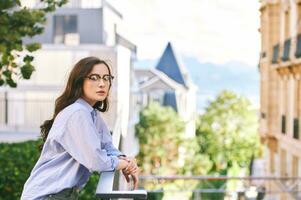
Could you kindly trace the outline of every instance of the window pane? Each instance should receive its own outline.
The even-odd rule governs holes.
[[[75,15],[58,15],[54,16],[54,43],[65,43],[67,33],[68,34],[73,33],[77,33],[77,16]]]
[[[64,23],[64,16],[54,16],[54,43],[63,43],[64,41],[64,29],[63,31]]]
[[[71,16],[65,16],[64,21],[64,33],[77,33],[77,16],[73,15]]]

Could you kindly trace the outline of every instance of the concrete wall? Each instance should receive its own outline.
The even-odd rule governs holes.
[[[79,34],[80,44],[103,44],[103,8],[88,9],[72,8],[73,9],[67,8],[59,8],[53,13],[47,15],[47,20],[44,32],[43,34],[33,37],[32,39],[28,38],[24,40],[26,43],[34,41],[44,44],[50,44],[54,42],[53,38],[54,36],[54,15],[73,15],[77,16],[77,30]]]

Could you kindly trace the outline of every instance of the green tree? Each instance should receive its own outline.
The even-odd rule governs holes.
[[[145,174],[154,174],[158,175],[167,174],[177,174],[178,168],[177,170],[178,162],[177,158],[178,156],[178,151],[181,140],[181,135],[184,130],[184,124],[179,118],[175,112],[169,107],[163,107],[156,103],[152,103],[140,112],[140,119],[139,124],[136,125],[136,134],[138,137],[140,145],[140,151],[138,157],[138,159],[142,167],[142,172]]]
[[[248,169],[251,160],[253,156],[258,156],[260,152],[260,145],[257,130],[257,120],[256,109],[253,108],[249,100],[243,96],[239,96],[230,91],[222,91],[217,97],[216,99],[210,102],[203,115],[198,118],[196,134],[200,149],[200,153],[208,156],[212,164],[208,172],[209,175],[227,175],[234,176],[243,171],[246,173]],[[223,199],[223,194],[209,194],[201,196],[204,199]],[[226,182],[222,181],[216,181],[209,183],[217,188]],[[208,188],[208,183],[203,182],[198,187]],[[227,185],[231,185],[231,183],[227,183]]]
[[[35,69],[32,63],[34,58],[30,53],[40,48],[40,43],[33,43],[24,45],[22,40],[26,37],[32,37],[43,32],[43,26],[46,20],[46,14],[49,12],[53,12],[56,8],[61,6],[67,2],[67,0],[40,0],[40,8],[30,9],[22,6],[20,0],[5,0],[0,2],[0,86],[6,84],[12,87],[17,87],[17,79],[22,78],[29,79]]]
[[[151,103],[140,112],[140,120],[136,127],[136,134],[139,140],[140,147],[140,151],[137,158],[143,174],[148,175],[178,175],[205,174],[211,166],[210,167],[209,156],[199,154],[199,147],[195,138],[186,138],[184,132],[184,123],[175,111],[170,107],[164,107],[156,103]],[[186,188],[188,191],[196,185],[196,181],[182,180],[178,180],[171,182],[152,182],[144,183],[144,187],[150,190],[158,189],[169,190],[183,190]],[[159,199],[163,197],[156,196],[152,197],[153,194],[149,194],[149,199]],[[186,195],[183,199],[187,199],[187,194],[183,194]],[[167,193],[163,195],[175,195]]]
[[[217,173],[223,175],[227,175],[229,170],[237,166],[245,168],[249,166],[252,156],[259,154],[260,146],[257,130],[258,125],[256,111],[252,106],[249,100],[243,96],[239,96],[230,91],[222,91],[213,102],[212,100],[206,109],[204,114],[200,116],[198,120],[196,133],[200,147],[200,153],[208,155],[210,159],[213,163],[209,173],[213,174]]]

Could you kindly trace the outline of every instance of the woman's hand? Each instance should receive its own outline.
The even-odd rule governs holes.
[[[134,173],[138,172],[139,168],[137,165],[137,162],[135,158],[129,157],[120,157],[120,159],[126,160],[128,162],[128,166],[124,169],[122,170],[124,170],[126,174],[136,174]]]
[[[127,182],[130,182],[130,177],[132,177],[134,185],[133,190],[134,188],[134,190],[138,188],[138,184],[139,180],[138,178],[139,172],[139,167],[137,165],[136,159],[131,157],[119,157],[120,159],[128,162],[128,166],[123,169],[122,170],[123,175],[124,175]]]
[[[134,185],[133,190],[136,190],[138,188],[139,178],[138,179],[139,174],[139,170],[134,173],[130,174],[126,173],[126,171],[124,170],[122,170],[123,175],[124,175],[127,182],[129,183],[130,181],[130,177],[132,177],[133,183]]]

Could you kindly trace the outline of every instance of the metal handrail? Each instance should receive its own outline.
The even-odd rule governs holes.
[[[232,193],[241,194],[250,191],[250,188],[256,188],[256,192],[259,194],[281,194],[285,193],[289,195],[293,199],[301,199],[301,177],[275,176],[214,176],[192,175],[166,175],[162,176],[154,175],[143,175],[138,178],[145,183],[150,180],[153,184],[157,179],[158,183],[165,183],[168,181],[186,180],[189,181],[197,181],[207,183],[203,186],[206,188],[194,188],[187,189],[183,188],[179,189],[162,189],[148,190],[148,192],[153,193],[179,193],[192,192],[197,195],[204,193]],[[240,187],[235,189],[230,189],[226,187],[228,181],[240,181],[244,184],[240,184],[239,183]],[[215,181],[224,181],[224,183],[218,186],[215,186],[210,183]]]
[[[144,180],[150,179],[167,180],[178,180],[182,179],[187,180],[230,180],[300,180],[301,182],[301,177],[294,177],[280,176],[282,177],[276,176],[213,176],[193,175],[162,175],[164,176],[156,175],[143,175],[139,176],[139,179]]]

